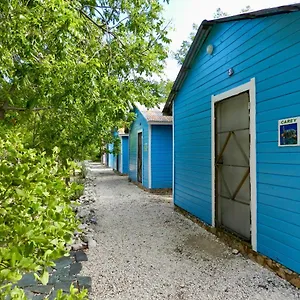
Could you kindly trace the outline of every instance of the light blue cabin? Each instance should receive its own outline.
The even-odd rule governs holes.
[[[142,105],[136,104],[134,110],[136,114],[136,118],[132,124],[130,129],[129,142],[129,178],[134,182],[138,182],[148,189],[167,189],[172,188],[172,117],[162,115],[162,107],[148,109]]]
[[[300,274],[300,120],[300,4],[289,5],[211,21],[203,21],[174,84],[164,109],[164,114],[173,115],[174,137],[174,186],[173,191],[174,203],[213,227],[223,228],[249,242],[254,250],[269,257]]]
[[[119,153],[114,153],[115,145],[114,143],[107,144],[108,154],[106,155],[107,159],[107,166],[117,171],[121,174],[123,175],[127,175],[128,174],[129,164],[129,142],[128,144],[129,135],[123,128],[118,130],[113,131],[113,136],[118,139],[119,139],[120,144],[119,149]]]
[[[124,129],[120,129],[118,132],[118,135],[120,139],[120,151],[117,155],[114,169],[118,171],[120,173],[124,175],[126,175],[128,174],[129,164],[129,145],[128,141],[129,139],[129,135]]]
[[[115,144],[111,143],[107,145],[108,152],[107,155],[107,166],[111,168],[114,168],[115,164],[115,155],[113,153],[114,145]]]

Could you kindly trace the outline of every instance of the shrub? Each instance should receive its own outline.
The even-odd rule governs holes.
[[[66,179],[70,177],[74,167],[70,162],[65,166],[61,166],[58,155],[59,149],[54,147],[52,155],[48,156],[34,149],[26,148],[22,142],[21,136],[17,134],[8,136],[0,140],[0,273],[0,299],[4,299],[6,295],[10,295],[14,299],[23,299],[22,292],[17,289],[12,289],[12,284],[18,281],[24,272],[35,271],[38,279],[45,284],[48,280],[47,267],[54,266],[53,260],[67,254],[66,245],[71,242],[73,233],[77,226],[77,222],[71,206],[71,198],[81,187],[75,183],[66,184]],[[72,298],[64,298],[60,299],[74,299]]]

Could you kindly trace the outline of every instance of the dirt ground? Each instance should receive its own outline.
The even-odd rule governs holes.
[[[95,195],[96,202],[89,207],[95,210],[97,223],[94,227],[94,237],[98,245],[88,251],[88,261],[83,264],[83,275],[92,276],[92,291],[90,298],[95,300],[106,299],[185,299],[193,299],[206,300],[210,299],[235,300],[243,299],[260,300],[289,300],[300,299],[300,291],[271,272],[239,254],[234,256],[232,250],[226,246],[215,237],[174,210],[171,197],[151,194],[142,190],[128,181],[127,177],[114,174],[112,170],[95,163],[88,163],[89,177],[93,183],[90,188]]]

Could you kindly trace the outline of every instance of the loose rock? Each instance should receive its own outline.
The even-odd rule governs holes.
[[[93,288],[89,296],[91,300],[107,299],[120,300],[128,299],[132,300],[149,299],[193,300],[197,299],[206,300],[282,300],[300,300],[300,291],[284,281],[268,270],[238,254],[234,255],[233,250],[222,243],[215,237],[174,210],[170,197],[150,194],[136,187],[123,176],[118,176],[104,167],[93,163],[92,171],[88,174],[88,178],[97,176],[96,187],[91,188],[95,193],[96,202],[86,207],[94,209],[98,224],[93,224],[94,238],[97,242],[97,247],[89,248],[88,253],[89,261],[83,263],[82,275],[92,276]]]
[[[92,248],[96,247],[97,245],[96,241],[94,239],[90,238],[89,240],[88,238],[88,247],[89,249]]]
[[[239,254],[239,251],[237,249],[233,249],[232,252],[232,254],[237,255]]]

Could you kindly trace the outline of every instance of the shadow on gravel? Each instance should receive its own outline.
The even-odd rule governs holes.
[[[190,235],[174,248],[174,252],[181,257],[186,257],[187,259],[191,259],[197,261],[210,261],[223,260],[233,259],[234,257],[227,247],[222,244],[217,243],[209,238],[202,235]]]

